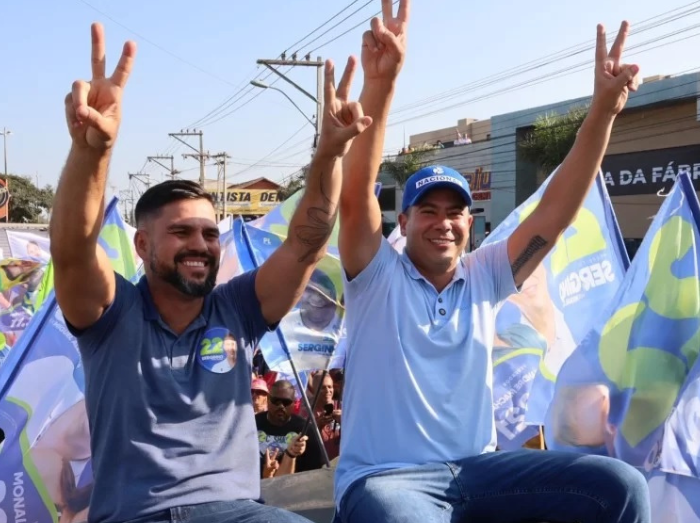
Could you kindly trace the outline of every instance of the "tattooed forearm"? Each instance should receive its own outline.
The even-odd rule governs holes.
[[[325,176],[323,172],[319,175],[319,188],[320,200],[319,205],[309,207],[306,212],[306,218],[302,224],[298,225],[294,228],[295,238],[304,248],[303,252],[298,260],[299,264],[307,262],[321,251],[329,239],[338,214],[338,204],[329,198],[324,186],[324,180]]]
[[[530,241],[524,250],[516,260],[511,265],[513,277],[517,276],[521,269],[541,250],[547,246],[547,241],[539,235],[535,235]]]

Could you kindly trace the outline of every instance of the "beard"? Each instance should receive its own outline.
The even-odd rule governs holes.
[[[178,253],[175,257],[173,266],[168,266],[161,262],[153,255],[150,261],[150,267],[153,273],[166,282],[173,286],[184,295],[196,298],[200,298],[209,294],[215,288],[219,265],[219,260],[207,253],[189,251]],[[208,274],[203,282],[191,280],[182,275],[177,268],[177,264],[188,257],[199,257],[206,260],[208,270]]]

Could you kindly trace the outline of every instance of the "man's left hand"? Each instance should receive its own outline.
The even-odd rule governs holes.
[[[628,99],[629,92],[637,90],[639,81],[638,76],[639,68],[636,64],[630,65],[621,63],[623,50],[626,38],[629,32],[629,23],[625,21],[621,25],[618,35],[609,52],[607,48],[605,27],[598,25],[597,34],[595,69],[595,81],[594,92],[591,107],[591,112],[597,112],[602,115],[614,117],[622,111]]]

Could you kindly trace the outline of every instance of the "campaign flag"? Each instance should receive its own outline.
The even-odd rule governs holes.
[[[538,426],[543,424],[553,393],[555,381],[561,366],[592,327],[603,309],[616,293],[624,277],[629,261],[603,178],[600,172],[573,223],[566,230],[542,263],[524,283],[520,292],[508,298],[497,313],[493,355],[493,404],[498,434],[498,446],[504,450],[519,448],[526,441],[538,433]],[[557,168],[538,190],[501,223],[482,243],[487,245],[507,238],[536,208],[553,177],[557,175]]]
[[[693,391],[691,372],[700,350],[700,240],[699,228],[700,208],[690,178],[684,173],[678,175],[676,183],[655,217],[634,259],[618,292],[590,332],[563,366],[558,377],[554,397],[547,415],[545,431],[548,448],[607,455],[621,459],[634,466],[647,468],[658,459],[666,423],[690,374],[687,391]],[[670,453],[665,457],[673,466],[668,470],[691,471],[698,463],[687,454],[693,450],[693,439],[687,439],[680,421],[672,419],[666,442]]]
[[[281,322],[276,332],[265,334],[259,345],[267,364],[271,370],[288,375],[294,374],[290,363],[292,359],[298,372],[327,369],[331,363],[342,366],[344,359],[333,358],[336,348],[345,335],[342,269],[339,258],[338,243],[339,228],[337,222],[331,234],[327,253],[317,266],[300,300]],[[302,189],[273,209],[265,216],[247,223],[237,218],[233,228],[242,273],[262,264],[282,244],[288,233],[289,223],[303,193]],[[382,185],[378,182],[375,186],[375,195],[379,195]]]
[[[51,292],[42,308],[31,320],[25,332],[0,368],[0,428],[5,432],[5,440],[0,447],[0,522],[7,521],[41,523],[55,523],[59,521],[86,522],[92,483],[89,431],[84,398],[84,377],[76,340],[68,331],[54,296]],[[133,281],[137,264],[129,239],[129,233],[118,214],[115,198],[108,206],[99,242],[105,249],[114,269]]]
[[[292,359],[298,371],[325,369],[341,336],[344,323],[344,308],[341,304],[343,286],[339,259],[327,254],[318,264],[300,300],[290,312],[281,321],[276,332],[267,333],[259,342],[265,361],[271,370],[286,374],[294,374],[288,360]],[[285,240],[277,234],[248,225],[240,219],[234,222],[234,234],[237,240],[236,246],[242,271],[249,271],[262,264]]]
[[[30,259],[39,262],[43,264],[47,264],[50,258],[49,247],[49,237],[38,234],[7,229],[6,233],[12,257],[23,259]]]

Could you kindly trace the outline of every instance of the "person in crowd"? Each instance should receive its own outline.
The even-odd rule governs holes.
[[[334,381],[330,373],[314,372],[310,378],[307,389],[307,396],[311,404],[320,385],[320,392],[316,400],[315,404],[312,404],[313,414],[316,420],[329,460],[333,460],[340,455],[340,440],[342,411],[339,407],[339,402],[335,400],[335,396]]]
[[[262,478],[278,476],[322,468],[323,462],[319,444],[315,438],[308,445],[309,436],[303,433],[306,425],[304,418],[291,413],[295,397],[294,387],[289,381],[279,380],[271,387],[268,410],[257,414],[255,418],[257,427]]]
[[[54,266],[56,298],[70,330],[76,337],[85,370],[86,406],[90,425],[94,478],[89,519],[106,523],[138,520],[142,523],[169,520],[173,514],[186,514],[190,520],[268,522],[302,522],[306,518],[260,503],[260,479],[251,391],[252,351],[261,337],[275,328],[299,298],[319,260],[324,256],[335,223],[343,174],[341,161],[354,138],[372,124],[358,103],[348,101],[356,60],[351,57],[336,90],[334,64],[326,61],[321,135],[285,242],[259,268],[216,286],[220,257],[219,233],[212,197],[194,181],[171,180],[149,187],[135,206],[135,249],[144,263],[145,275],[136,286],[114,271],[98,240],[103,217],[107,174],[121,121],[123,92],[134,63],[135,43],[127,42],[113,74],[107,77],[103,27],[92,25],[92,80],[75,82],[65,100],[65,113],[72,144],[55,196],[50,225],[50,248]],[[236,364],[225,373],[212,372],[212,367],[227,356],[214,348],[225,333],[233,334],[239,353]]]
[[[622,50],[629,28],[625,22],[608,53],[605,30],[599,25],[595,57],[594,92],[588,115],[571,150],[545,192],[537,209],[506,239],[464,254],[469,239],[471,196],[466,178],[445,166],[427,166],[406,181],[399,223],[407,244],[403,254],[398,254],[381,234],[380,210],[373,189],[382,159],[387,118],[405,56],[410,0],[399,0],[398,15],[393,15],[393,0],[382,0],[382,18],[374,18],[363,36],[362,57],[364,84],[359,100],[373,120],[373,126],[354,142],[347,156],[341,196],[339,246],[345,279],[347,343],[343,413],[344,431],[335,479],[336,520],[342,523],[366,522],[511,521],[601,521],[621,523],[650,523],[649,494],[644,476],[630,465],[608,457],[526,450],[495,452],[496,434],[493,412],[491,353],[498,307],[522,285],[574,219],[598,173],[616,116],[625,107],[629,91],[637,88],[638,66],[621,63]]]
[[[262,412],[266,412],[268,407],[269,389],[264,379],[260,378],[255,378],[252,382],[251,390],[252,394],[254,412],[256,415]]]

